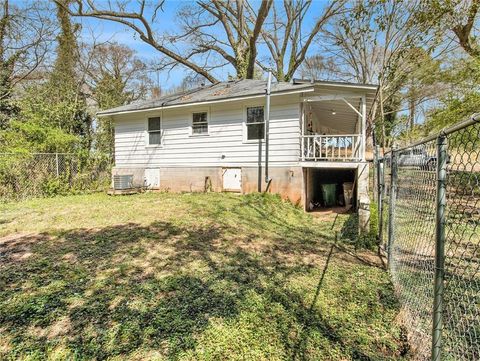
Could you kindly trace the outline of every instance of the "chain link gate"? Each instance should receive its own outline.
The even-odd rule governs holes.
[[[377,198],[379,202],[379,232],[380,246],[388,255],[388,266],[398,296],[402,305],[403,318],[409,333],[410,342],[418,359],[445,360],[480,360],[480,354],[480,116],[475,116],[470,120],[460,123],[433,136],[411,145],[391,150],[382,157],[376,156]]]

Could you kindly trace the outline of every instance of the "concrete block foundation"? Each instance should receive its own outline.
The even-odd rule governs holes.
[[[180,168],[160,168],[160,189],[165,191],[180,192],[200,192],[209,191],[222,192],[222,168],[218,167],[201,167],[196,168],[188,167],[184,167]]]
[[[163,191],[180,192],[197,192],[212,191],[219,192],[224,191],[223,186],[223,172],[225,168],[221,167],[160,167],[160,185],[159,189]],[[267,191],[271,193],[280,194],[282,198],[290,200],[293,204],[299,204],[303,202],[303,173],[301,167],[273,167],[269,169],[269,176],[272,180],[269,185]],[[254,167],[241,167],[241,188],[240,192],[246,194],[258,191],[258,168]],[[144,168],[112,168],[113,175],[119,174],[123,175],[128,174],[133,174],[133,182],[135,187],[142,187],[145,183]],[[267,188],[262,170],[261,179],[261,190],[265,191]]]
[[[273,167],[269,169],[269,177],[271,181],[267,188],[267,183],[265,183],[265,177],[263,171],[261,177],[261,190],[262,192],[267,190],[269,193],[279,194],[283,199],[287,199],[294,204],[303,204],[303,172],[301,167]],[[252,167],[242,168],[242,192],[246,194],[247,193],[258,192],[258,168]]]

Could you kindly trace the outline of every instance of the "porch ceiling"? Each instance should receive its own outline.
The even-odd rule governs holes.
[[[328,101],[312,102],[306,103],[306,107],[314,113],[319,124],[328,128],[338,130],[339,134],[354,134],[358,133],[357,129],[358,114],[351,109],[343,100],[335,100],[333,101]],[[358,109],[359,108],[360,100],[349,99],[350,103]]]
[[[306,109],[310,110],[314,112],[319,123],[323,126],[333,129],[338,130],[339,134],[355,134],[359,133],[359,127],[357,127],[357,122],[361,122],[358,115],[342,98],[349,102],[355,109],[361,112],[361,97],[365,96],[367,116],[373,105],[376,94],[375,90],[358,89],[354,87],[347,87],[341,88],[324,85],[315,85],[315,91],[309,94],[305,99]]]

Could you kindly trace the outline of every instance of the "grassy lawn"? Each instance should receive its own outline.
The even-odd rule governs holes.
[[[405,348],[403,334],[396,322],[398,307],[388,275],[375,264],[375,256],[367,252],[352,253],[350,245],[335,245],[335,232],[349,227],[350,220],[348,214],[329,220],[314,219],[297,208],[272,196],[220,194],[169,194],[149,193],[135,196],[111,197],[101,194],[43,199],[0,206],[0,359],[50,360],[125,360],[291,360],[399,360]]]

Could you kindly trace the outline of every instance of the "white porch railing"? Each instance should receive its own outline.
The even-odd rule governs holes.
[[[350,135],[306,135],[302,136],[302,161],[357,161],[362,159],[361,154],[361,135],[357,134]]]

